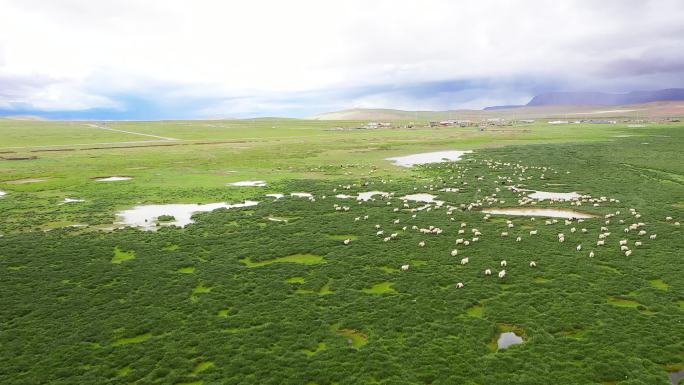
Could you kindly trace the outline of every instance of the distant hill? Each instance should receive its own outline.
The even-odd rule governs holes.
[[[498,106],[492,106],[483,108],[483,110],[495,110],[508,109],[524,107],[524,105],[502,105]]]
[[[15,120],[38,121],[43,121],[48,119],[46,119],[38,116],[26,115],[10,115],[8,116],[0,116],[0,119]]]
[[[587,106],[606,105],[612,106],[617,105],[639,104],[662,101],[680,101],[684,100],[684,88],[673,88],[651,91],[634,91],[627,93],[619,94],[615,94],[599,92],[552,92],[540,94],[533,97],[527,106],[573,105],[583,105]]]
[[[647,118],[684,117],[684,100],[682,101],[666,101],[636,104],[614,105],[552,105],[530,106],[515,106],[484,110],[421,111],[410,111],[387,109],[352,109],[320,114],[311,118],[321,120],[350,120],[373,121],[394,121],[398,120],[409,121],[433,121],[451,119],[464,119],[477,120],[491,118],[522,119],[538,119],[549,118],[580,119],[616,117]]]

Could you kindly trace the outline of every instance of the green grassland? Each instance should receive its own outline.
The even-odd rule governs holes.
[[[478,130],[471,128],[431,128],[329,131],[335,127],[357,127],[360,122],[257,119],[240,121],[156,122],[110,122],[107,127],[175,139],[167,140],[90,128],[85,123],[0,121],[0,156],[37,156],[30,160],[0,160],[0,214],[0,361],[0,383],[23,384],[481,384],[668,384],[667,373],[684,369],[684,276],[682,228],[673,223],[684,219],[684,126],[670,123],[631,129],[625,125],[535,125]],[[507,177],[527,189],[578,193],[617,199],[597,205],[541,202],[535,207],[571,208],[597,214],[599,218],[545,225],[543,218],[493,216],[486,221],[478,206],[468,211],[467,204],[480,201],[487,207],[516,207],[521,196],[507,188]],[[236,202],[247,198],[261,202],[256,206],[201,213],[186,228],[164,227],[155,232],[131,228],[109,229],[118,210],[145,203],[183,203]],[[393,166],[385,157],[449,149],[476,150],[459,161],[408,168]],[[410,211],[424,204],[409,201],[407,209],[399,197],[418,192],[431,193],[447,203],[438,209]],[[350,195],[375,189],[396,195],[363,202],[334,198],[340,191]],[[502,331],[515,331],[525,342],[499,351],[490,347]],[[227,181],[267,180],[268,187],[227,187]],[[265,193],[311,192],[315,200],[297,197],[265,198]],[[483,235],[469,246],[455,245],[455,238],[469,238],[476,227]],[[612,231],[604,247],[594,246],[602,225]],[[125,182],[95,182],[92,178],[113,175],[133,177]],[[647,235],[622,230],[633,222],[643,222]],[[627,239],[633,254],[627,258],[618,248],[619,239]],[[411,228],[439,226],[443,234],[424,234]],[[502,258],[508,262],[506,279],[495,278]],[[50,178],[40,182],[15,184],[5,182],[29,178]],[[86,200],[78,203],[58,204],[66,197]],[[621,211],[607,225],[603,215]],[[444,187],[459,187],[461,192],[441,192]],[[482,274],[487,267],[495,271],[491,278]],[[529,166],[522,181],[519,166]],[[501,201],[486,203],[494,192]],[[565,233],[566,242],[558,242],[557,233]],[[110,144],[143,140],[149,143]],[[278,222],[268,218],[297,218]],[[458,235],[462,221],[466,234]]]

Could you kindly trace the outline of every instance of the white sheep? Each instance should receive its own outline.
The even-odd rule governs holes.
[[[531,261],[529,264],[529,266],[533,268],[537,266],[536,262],[535,261]]]
[[[508,232],[501,232],[501,237],[506,237],[508,236]]]
[[[458,255],[458,251],[457,249],[453,249],[451,252],[451,256],[456,256]]]
[[[579,253],[580,250],[581,252],[582,246],[580,243],[576,248],[576,249]]]
[[[589,256],[591,258],[595,257],[594,256],[594,252],[592,251],[590,251]]]
[[[516,242],[521,242],[522,238],[519,236],[516,238]]]
[[[501,268],[502,267],[506,267],[507,266],[507,262],[506,260],[502,260],[500,263]]]
[[[642,246],[642,242],[640,241],[636,241],[635,244],[636,247],[638,247]]]
[[[352,239],[346,239],[342,242],[346,245],[350,244],[351,240]]]
[[[408,271],[410,267],[410,265],[406,264],[404,265],[402,265],[401,268],[402,271]]]
[[[539,234],[538,233],[538,230],[531,230],[529,233],[530,236],[535,235]]]
[[[638,234],[640,236],[646,235],[647,232],[644,230],[640,230]]]
[[[604,240],[601,240],[597,241],[596,245],[599,246],[603,246],[605,245],[605,241]]]
[[[628,257],[632,254],[632,250],[629,250],[625,251],[625,256]]]
[[[460,265],[465,265],[469,262],[469,258],[467,257],[463,258],[462,258],[460,262],[462,264]]]
[[[621,251],[625,251],[629,250],[628,246],[622,245],[624,246],[620,246]]]
[[[490,276],[491,274],[491,269],[486,269],[484,272],[485,276]]]
[[[619,244],[620,246],[627,245],[627,240],[625,239],[621,240],[620,239]]]
[[[655,240],[657,236],[657,234],[653,234],[648,237],[652,240]]]
[[[417,244],[421,247],[424,247],[425,245],[425,241],[421,241]]]
[[[501,279],[505,278],[506,274],[506,271],[505,270],[501,270],[498,274],[498,277]]]
[[[456,284],[456,288],[459,289],[463,288],[464,286],[465,285],[461,282],[459,282]]]

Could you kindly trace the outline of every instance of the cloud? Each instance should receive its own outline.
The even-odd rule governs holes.
[[[0,0],[0,86],[0,108],[30,108],[38,110],[129,110],[132,100],[148,100],[150,118],[174,111],[180,116],[222,115],[221,109],[232,115],[270,114],[299,115],[328,108],[363,106],[434,109],[468,107],[523,101],[537,92],[556,90],[590,90],[629,91],[632,87],[657,88],[683,86],[684,72],[684,3],[678,0],[624,1],[465,0],[377,1],[256,0],[248,2],[157,0],[141,1],[33,0]]]

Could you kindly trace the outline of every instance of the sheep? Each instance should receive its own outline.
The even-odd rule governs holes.
[[[516,238],[516,242],[521,242],[522,238],[519,236]]]
[[[467,240],[462,243],[466,246],[470,245],[470,241]]]
[[[451,256],[455,256],[454,257],[458,255],[458,251],[457,249],[453,249],[451,252]]]
[[[581,231],[582,233],[586,233],[589,231],[585,228],[582,228]]]
[[[418,246],[423,247],[425,246],[425,241],[420,241],[418,244]]]
[[[384,242],[389,242],[391,239],[391,237],[386,237],[384,238],[383,239]]]
[[[507,266],[507,262],[506,260],[502,260],[500,263],[501,268],[502,267],[506,267]]]
[[[667,221],[670,221],[674,219],[670,216],[668,216],[664,219]]]
[[[536,230],[531,230],[529,233],[530,236],[537,235],[538,233],[538,231]]]
[[[559,242],[562,243],[566,240],[564,239],[566,238],[562,237],[560,239],[559,237]]]
[[[633,250],[626,250],[624,254],[625,254],[626,257],[629,257],[631,255],[632,251]]]
[[[652,240],[655,240],[657,236],[656,234],[651,234],[649,238]]]
[[[406,264],[404,265],[402,265],[401,268],[402,271],[408,271],[410,267],[410,265]]]
[[[506,237],[508,236],[508,232],[501,232],[501,237]]]
[[[644,230],[640,230],[638,234],[640,236],[646,235],[647,232]]]
[[[582,247],[582,245],[580,244],[578,245],[577,245],[576,249],[578,252],[581,251]]]
[[[379,236],[384,234],[384,232],[385,231],[381,230],[376,232],[376,236]]]
[[[601,227],[600,231],[601,230],[603,232],[607,232],[610,230],[606,227]]]
[[[603,246],[605,245],[605,241],[604,240],[601,240],[597,241],[596,245],[599,246]]]
[[[636,247],[638,247],[642,246],[642,242],[638,241],[636,241],[635,244]]]
[[[484,271],[484,275],[486,276],[490,276],[491,274],[491,269],[487,269]]]
[[[595,254],[594,253],[593,251],[590,251],[589,256],[589,258],[593,258]]]
[[[571,233],[575,233],[576,232],[576,228],[574,227],[573,227],[570,229]]]
[[[624,246],[624,245],[620,247],[621,251],[625,251],[629,250],[628,246]]]
[[[469,262],[469,258],[467,257],[463,258],[462,258],[460,262],[462,264],[460,265],[465,265]]]
[[[625,239],[621,240],[620,239],[619,244],[620,246],[627,245],[627,240]]]
[[[501,279],[505,278],[506,274],[506,271],[505,270],[501,270],[498,274],[498,277]]]
[[[351,240],[352,239],[346,239],[342,242],[346,245],[350,244]]]
[[[472,242],[477,242],[479,241],[479,237],[473,237],[472,240]]]
[[[531,261],[529,264],[529,266],[533,268],[537,266],[535,261]]]
[[[465,234],[465,231],[461,229],[462,230],[458,230],[458,234],[460,235]]]
[[[464,286],[465,285],[461,282],[459,282],[456,284],[456,288],[459,289],[463,288]]]
[[[462,244],[464,241],[464,239],[460,238],[458,239],[457,239],[455,243],[458,244]]]

